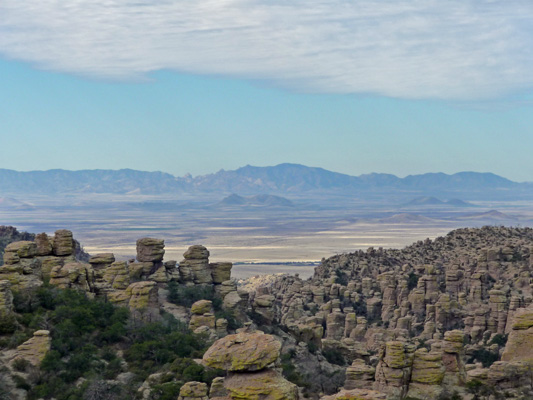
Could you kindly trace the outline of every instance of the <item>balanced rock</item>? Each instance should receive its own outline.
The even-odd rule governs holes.
[[[210,255],[209,251],[204,246],[200,245],[193,245],[188,248],[188,249],[183,255],[186,260],[197,260],[208,259]]]
[[[212,310],[212,301],[206,300],[200,300],[191,305],[191,313],[194,314],[200,315],[211,312]]]
[[[258,371],[263,369],[278,359],[280,355],[281,343],[274,336],[258,332],[250,333],[241,332],[236,334],[229,335],[216,341],[207,351],[202,358],[208,366],[229,371]]]
[[[59,256],[63,256],[70,255],[74,253],[74,244],[73,235],[71,231],[67,230],[57,230],[55,234],[53,241],[53,251],[54,255]]]
[[[165,251],[164,248],[164,240],[160,239],[148,238],[142,238],[137,240],[136,244],[137,254],[137,260],[140,262],[161,262],[163,259]]]

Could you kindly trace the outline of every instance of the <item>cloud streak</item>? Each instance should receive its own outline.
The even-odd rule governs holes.
[[[290,0],[201,0],[195,1],[171,0],[71,0],[63,2],[56,0],[1,0],[0,5],[0,54],[7,58],[29,62],[40,68],[98,78],[118,80],[141,79],[151,72],[164,69],[196,74],[206,74],[269,81],[278,86],[305,92],[332,93],[367,93],[403,98],[475,99],[496,97],[533,88],[533,3],[529,0],[408,0]]]

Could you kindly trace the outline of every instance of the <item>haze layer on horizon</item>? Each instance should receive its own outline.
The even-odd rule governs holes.
[[[258,0],[189,2],[71,1],[67,8],[53,1],[25,2],[6,0],[0,6],[0,168],[21,170],[68,169],[117,169],[160,170],[180,176],[188,172],[197,175],[249,165],[264,166],[292,162],[355,175],[381,171],[399,176],[429,172],[490,171],[516,181],[533,181],[530,150],[533,146],[533,62],[533,6],[530,1],[513,0],[505,2],[482,1],[319,1],[269,2]]]

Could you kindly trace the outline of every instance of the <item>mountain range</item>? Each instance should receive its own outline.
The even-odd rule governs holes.
[[[98,193],[125,194],[153,194],[206,193],[250,195],[265,194],[301,195],[306,193],[354,196],[374,193],[385,194],[389,192],[400,193],[411,196],[420,195],[453,197],[460,194],[465,199],[483,198],[489,194],[493,197],[529,197],[533,195],[533,183],[517,183],[492,173],[462,172],[450,175],[442,173],[428,173],[400,178],[394,175],[376,173],[354,176],[302,165],[286,163],[268,167],[247,166],[234,170],[221,170],[210,175],[177,177],[167,173],[139,171],[130,169],[112,170],[88,170],[72,171],[57,169],[45,171],[36,171],[22,172],[0,168],[0,195],[40,194],[44,195]]]

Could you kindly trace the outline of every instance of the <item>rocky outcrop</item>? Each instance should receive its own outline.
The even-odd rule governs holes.
[[[214,368],[230,371],[256,371],[264,369],[278,359],[280,355],[281,343],[272,336],[259,332],[250,333],[239,333],[227,336],[218,340],[208,349],[203,358],[207,365]]]
[[[334,395],[321,397],[320,400],[387,400],[387,395],[374,390],[358,389],[353,389],[351,390],[344,390]]]
[[[34,332],[33,337],[28,340],[17,347],[13,361],[19,359],[24,359],[34,366],[39,366],[42,361],[51,347],[51,339],[49,331],[45,330],[41,330]]]
[[[200,382],[192,381],[186,383],[181,387],[179,395],[178,400],[208,400],[208,388],[206,383]]]
[[[71,288],[87,292],[91,292],[89,277],[89,273],[87,264],[77,263],[69,263],[62,266],[57,266],[52,269],[50,275],[50,284],[64,289]]]
[[[224,382],[224,386],[228,390],[230,399],[265,400],[298,400],[298,390],[296,386],[285,379],[277,371],[270,369],[267,369],[256,372],[250,372],[230,373]]]
[[[72,232],[68,230],[59,230],[56,231],[52,242],[52,246],[54,255],[59,256],[66,256],[74,254],[75,250],[75,245]]]
[[[10,282],[6,280],[0,280],[0,315],[4,315],[9,314],[13,311],[13,295],[10,288],[11,286]]]
[[[525,309],[518,309],[515,313],[511,324],[512,328],[509,333],[508,340],[501,357],[502,361],[525,361],[533,365],[533,305]]]
[[[194,303],[191,307],[191,316],[189,324],[189,329],[195,333],[199,328],[204,328],[203,331],[216,337],[217,335],[215,330],[216,326],[216,320],[212,306],[212,302],[208,300],[201,300]]]
[[[268,367],[278,359],[280,355],[281,343],[272,336],[258,332],[249,332],[245,330],[234,335],[230,335],[218,340],[208,349],[203,358],[204,362],[210,367],[224,369],[230,373],[224,380],[224,386],[228,393],[229,399],[272,400],[298,400],[298,388],[287,380],[277,371]]]

